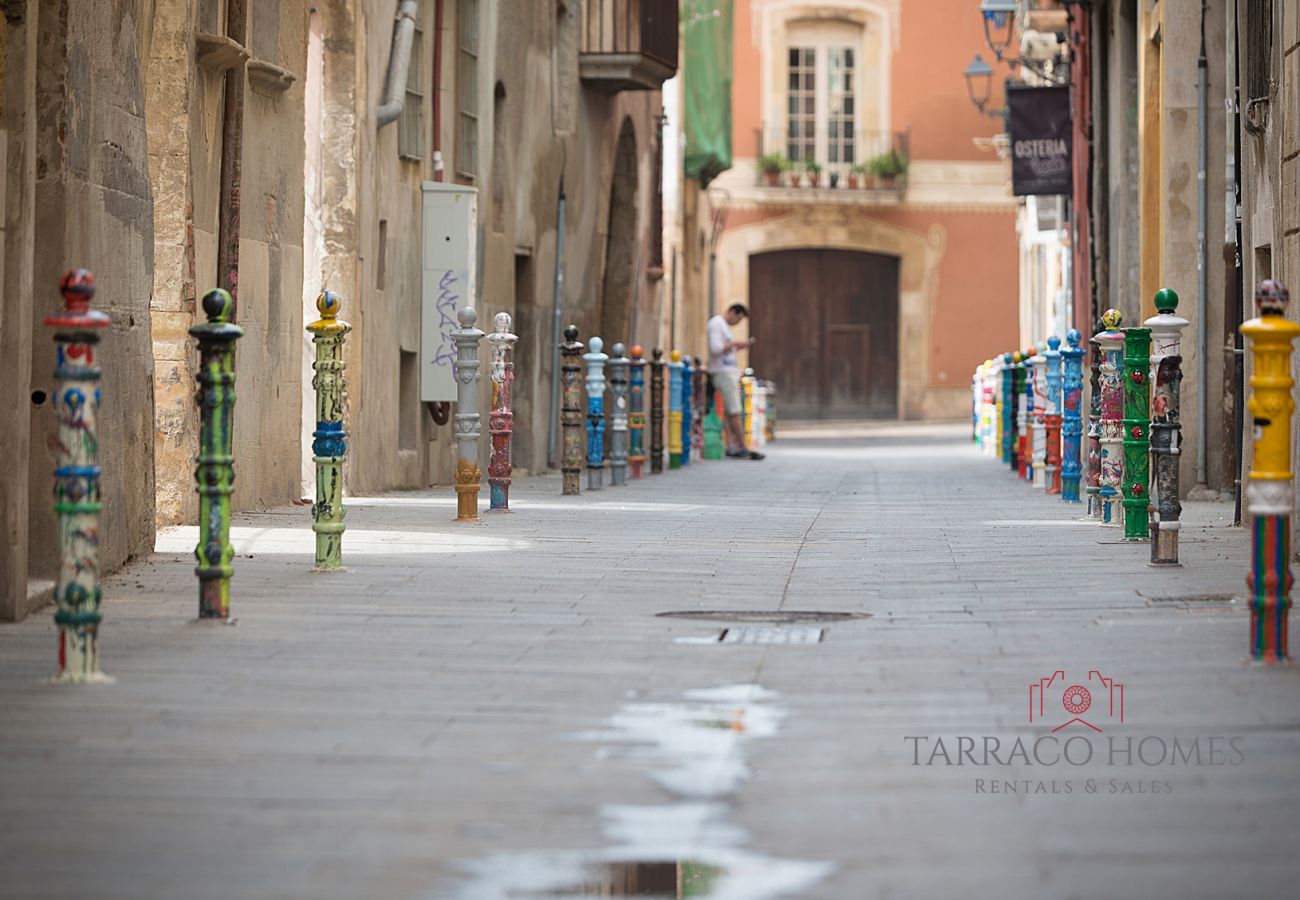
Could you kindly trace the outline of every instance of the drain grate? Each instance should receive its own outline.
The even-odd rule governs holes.
[[[794,625],[806,623],[846,621],[871,617],[869,613],[834,612],[810,610],[764,611],[724,610],[689,610],[657,613],[657,617],[682,618],[692,620],[710,620],[745,623],[784,625]]]
[[[825,629],[812,627],[780,628],[763,628],[741,627],[724,629],[717,640],[721,643],[740,644],[809,645],[821,643],[825,634]]]

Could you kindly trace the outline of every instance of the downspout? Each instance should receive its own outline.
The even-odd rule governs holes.
[[[557,430],[559,410],[560,382],[560,347],[562,323],[562,303],[564,287],[564,245],[566,206],[566,196],[564,188],[564,165],[562,161],[557,202],[556,227],[556,256],[553,305],[552,371],[551,386],[550,411],[548,426],[548,465],[554,467],[558,465],[557,450]]]
[[[412,44],[419,5],[418,0],[401,0],[395,18],[396,22],[394,30],[382,102],[376,109],[376,127],[381,128],[397,119],[404,106]]]
[[[239,285],[240,203],[242,172],[242,130],[244,114],[245,66],[241,63],[226,70],[224,84],[217,251],[217,285],[229,292],[232,300],[230,315],[232,322],[237,320]],[[227,7],[226,35],[243,46],[247,38],[247,0],[229,0]]]
[[[1208,385],[1207,346],[1207,306],[1208,284],[1206,235],[1208,198],[1207,159],[1208,153],[1207,70],[1208,66],[1206,46],[1205,27],[1208,3],[1203,0],[1200,21],[1200,50],[1198,60],[1198,160],[1197,183],[1197,404],[1196,461],[1196,481],[1199,488],[1207,485],[1207,393]]]
[[[442,43],[444,0],[435,0],[435,11],[432,72],[431,82],[432,86],[431,116],[432,120],[432,159],[434,167],[433,178],[435,182],[443,182],[444,167],[441,149],[441,129]],[[446,425],[450,419],[450,401],[426,401],[426,407],[436,425]]]

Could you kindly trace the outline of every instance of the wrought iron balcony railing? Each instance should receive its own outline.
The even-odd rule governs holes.
[[[799,135],[794,127],[755,129],[759,151],[757,178],[759,184],[774,187],[804,187],[826,189],[867,189],[901,191],[906,188],[909,159],[909,135],[907,131],[862,131],[842,132],[833,124],[813,131],[804,128]]]
[[[656,90],[676,72],[678,58],[678,0],[588,0],[581,8],[582,36],[579,64],[582,79],[595,89],[608,93],[630,90]]]

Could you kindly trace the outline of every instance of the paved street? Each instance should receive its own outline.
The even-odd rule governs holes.
[[[49,610],[0,632],[0,890],[4,898],[388,898],[480,900],[632,894],[742,898],[1170,898],[1293,895],[1299,871],[1300,672],[1244,665],[1248,615],[1238,600],[1248,562],[1247,534],[1230,526],[1231,504],[1187,504],[1181,570],[1149,568],[1146,548],[1078,519],[1083,509],[1034,492],[972,447],[962,426],[888,425],[787,429],[763,463],[713,462],[577,498],[560,498],[558,476],[518,479],[511,512],[456,526],[451,489],[350,500],[342,575],[312,575],[309,511],[296,507],[236,517],[235,626],[197,623],[191,529],[164,533],[158,553],[108,580],[102,663],[112,686],[50,686],[56,641]],[[1089,686],[1092,706],[1063,729],[1061,684]],[[856,614],[851,618],[770,623],[742,612]],[[664,617],[661,613],[719,611],[709,618]]]

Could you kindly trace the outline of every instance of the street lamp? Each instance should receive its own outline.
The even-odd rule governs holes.
[[[979,8],[983,16],[984,31],[987,45],[997,60],[1001,61],[1002,55],[1011,44],[1014,27],[1014,18],[1019,6],[1017,0],[982,0]]]
[[[964,71],[969,95],[972,103],[983,113],[991,95],[991,84],[993,69],[984,61],[980,55],[976,54],[973,60]]]

